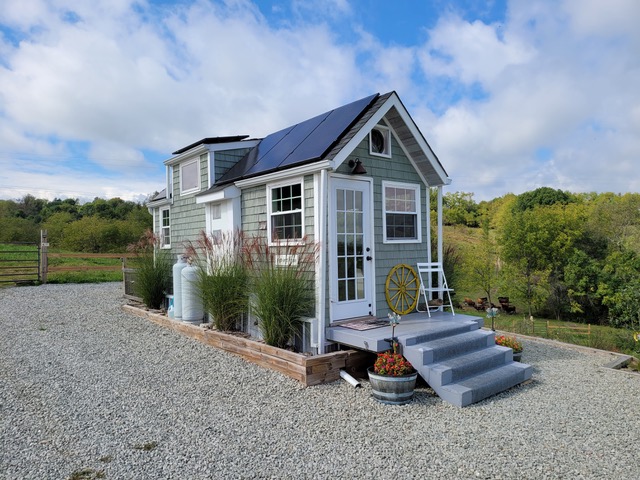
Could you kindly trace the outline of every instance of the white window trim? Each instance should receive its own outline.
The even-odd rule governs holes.
[[[305,231],[305,185],[303,176],[296,178],[291,178],[266,185],[267,191],[267,233],[269,245],[300,245],[304,243]],[[295,185],[296,184],[300,184],[301,188],[301,229],[301,239],[291,240],[283,239],[273,242],[272,237],[272,190],[276,188]],[[292,214],[298,211],[291,211]]]
[[[161,238],[161,243],[162,241],[161,248],[164,249],[171,249],[171,212],[169,207],[159,208],[159,231]],[[166,211],[169,213],[169,227],[164,227],[163,222],[163,212]],[[164,229],[169,228],[169,243],[167,244],[164,243]]]
[[[181,196],[199,192],[201,188],[201,173],[200,156],[180,164],[180,194]],[[184,190],[183,185],[183,169],[188,166],[195,163],[197,166],[197,186],[188,190]]]
[[[383,244],[414,244],[422,242],[421,213],[421,191],[420,184],[416,184],[388,181],[382,181],[382,210],[383,232]],[[417,239],[391,239],[387,238],[387,228],[386,221],[387,217],[386,202],[386,188],[389,187],[401,188],[415,191],[416,199],[416,227]]]
[[[376,156],[386,158],[391,158],[391,132],[389,128],[385,126],[379,125],[374,126],[369,133],[369,155]],[[374,152],[372,149],[373,142],[371,137],[374,130],[380,131],[384,137],[386,149],[386,152]]]

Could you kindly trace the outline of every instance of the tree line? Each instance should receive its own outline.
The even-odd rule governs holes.
[[[508,296],[522,306],[525,314],[589,323],[640,329],[640,194],[586,193],[577,194],[543,187],[518,195],[510,194],[488,201],[474,202],[472,193],[447,193],[443,199],[443,222],[451,228],[468,231],[467,241],[455,241],[446,252],[458,289],[467,292],[478,292],[497,304],[496,295]]]
[[[478,293],[497,304],[497,296],[507,296],[528,314],[582,322],[640,329],[640,194],[586,193],[577,194],[543,187],[519,195],[509,194],[488,201],[474,202],[473,193],[455,192],[445,194],[443,200],[443,217],[445,225],[445,265],[449,282],[460,292]],[[54,248],[83,252],[120,252],[137,241],[146,230],[152,227],[152,219],[145,205],[116,198],[106,200],[98,198],[82,205],[77,199],[56,199],[49,201],[28,195],[19,200],[0,200],[0,242],[39,242],[40,229],[47,229],[50,246]],[[452,231],[464,233],[452,240]]]
[[[144,232],[152,227],[152,218],[144,204],[114,198],[106,200],[97,197],[91,202],[81,204],[77,199],[56,199],[52,201],[36,198],[30,194],[19,200],[0,200],[0,242],[39,242],[41,229],[48,230],[48,239],[50,247],[79,252],[104,253],[125,251],[127,246],[137,241]]]

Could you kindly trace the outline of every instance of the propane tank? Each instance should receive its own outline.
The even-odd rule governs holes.
[[[181,272],[182,282],[182,320],[186,322],[200,324],[204,317],[204,312],[202,299],[197,284],[197,277],[198,273],[197,268],[189,263]]]
[[[177,319],[182,319],[182,280],[181,273],[184,268],[187,267],[187,261],[185,255],[178,255],[177,259],[177,263],[174,264],[172,268],[173,284],[173,317]]]

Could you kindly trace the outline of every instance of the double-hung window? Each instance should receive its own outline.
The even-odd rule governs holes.
[[[171,242],[170,219],[170,212],[169,208],[165,208],[160,210],[160,224],[161,246],[163,248],[171,248]]]
[[[303,217],[303,189],[302,182],[283,185],[271,186],[268,188],[269,204],[269,237],[271,242],[297,240],[301,240],[304,234]]]
[[[382,182],[384,212],[383,216],[384,226],[384,242],[411,243],[416,243],[421,241],[420,201],[420,186],[413,184],[407,184],[392,182]]]

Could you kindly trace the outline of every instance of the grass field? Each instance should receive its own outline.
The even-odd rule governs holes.
[[[633,331],[629,330],[600,325],[590,325],[543,318],[525,319],[521,314],[510,315],[502,314],[495,317],[495,329],[506,332],[556,340],[577,345],[637,356],[640,345],[633,338]],[[484,315],[484,312],[478,312],[474,309],[458,310],[458,312],[473,315]],[[491,319],[485,318],[485,327],[491,328]]]

